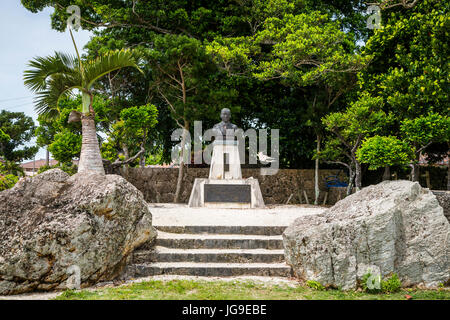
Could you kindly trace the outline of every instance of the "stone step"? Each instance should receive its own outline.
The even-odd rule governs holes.
[[[269,236],[276,235],[281,235],[286,228],[286,226],[250,226],[208,225],[179,226],[169,225],[154,225],[157,229],[163,232],[174,233],[180,233],[195,234],[199,233],[222,234],[235,234],[258,235],[265,235]]]
[[[280,235],[273,236],[255,235],[229,234],[184,234],[170,233],[158,231],[158,235],[156,241],[156,245],[169,248],[188,249],[212,248],[221,249],[283,249],[282,236]]]
[[[184,262],[156,262],[154,263],[135,264],[128,267],[127,273],[136,277],[142,277],[167,274],[168,275],[181,275],[218,277],[235,276],[242,276],[246,275],[251,276],[262,276],[285,277],[291,276],[291,268],[284,263],[206,263]]]
[[[279,263],[284,261],[284,250],[278,249],[271,250],[265,249],[179,249],[162,247],[158,246],[152,250],[145,250],[135,251],[133,254],[133,263],[137,264],[153,262],[195,262],[218,263]]]

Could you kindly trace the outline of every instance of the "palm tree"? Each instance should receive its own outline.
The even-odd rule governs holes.
[[[94,118],[94,111],[92,106],[93,98],[92,86],[98,79],[115,70],[126,67],[134,67],[141,71],[138,67],[133,53],[129,50],[111,51],[93,60],[81,60],[74,40],[73,42],[77,53],[77,57],[58,52],[51,56],[35,58],[28,63],[32,69],[24,71],[24,79],[25,85],[38,95],[35,101],[35,109],[37,113],[49,118],[55,118],[59,115],[58,103],[60,99],[70,96],[76,89],[82,93],[82,109],[80,114],[82,125],[82,146],[78,168],[78,172],[93,172],[105,174],[97,136]]]

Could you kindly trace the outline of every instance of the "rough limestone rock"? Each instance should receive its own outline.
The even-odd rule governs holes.
[[[435,196],[427,189],[421,188],[420,184],[407,181],[387,181],[363,189],[339,202],[334,206],[317,215],[310,215],[299,218],[285,230],[283,237],[286,259],[298,278],[305,280],[314,280],[326,285],[347,289],[356,289],[363,275],[370,269],[374,273],[386,277],[393,273],[397,273],[401,280],[403,286],[417,286],[434,287],[449,280],[450,274],[450,226]]]
[[[446,191],[438,190],[440,191],[434,190],[432,192],[436,197],[439,203],[443,208],[444,212],[444,214],[447,218],[447,219],[450,223],[450,191]]]
[[[111,280],[119,274],[126,261],[128,255],[138,246],[156,237],[156,232],[152,225],[152,217],[140,191],[118,175],[75,175],[71,177],[59,169],[53,169],[31,178],[22,179],[12,189],[0,192],[0,294],[14,294],[38,290],[65,289],[70,272],[79,268],[81,275],[81,286],[84,287],[100,281]]]

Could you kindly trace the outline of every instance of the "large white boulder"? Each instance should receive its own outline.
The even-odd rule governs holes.
[[[417,182],[403,181],[386,181],[376,185],[370,186],[340,201],[334,206],[317,215],[304,216],[299,218],[284,231],[283,238],[287,263],[291,265],[297,277],[304,280],[316,280],[323,284],[344,289],[355,289],[363,275],[370,269],[374,273],[380,273],[383,278],[395,272],[399,276],[404,286],[421,285],[427,287],[434,287],[441,283],[446,283],[450,277],[450,226],[435,196],[427,189],[422,188]]]
[[[121,177],[116,175],[78,174],[71,177],[59,169],[53,169],[34,177],[21,180],[12,189],[0,192],[0,294],[14,294],[37,290],[65,289],[71,272],[80,271],[82,288],[100,281],[113,279],[119,275],[130,253],[138,246],[156,237],[156,232],[152,225],[152,217],[141,192]]]

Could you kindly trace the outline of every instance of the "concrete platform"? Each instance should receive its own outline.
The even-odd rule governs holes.
[[[153,224],[156,228],[163,226],[180,226],[184,227],[195,226],[238,226],[242,227],[249,226],[281,226],[286,227],[294,221],[297,217],[305,215],[319,214],[327,208],[309,205],[280,205],[272,206],[268,205],[266,208],[244,209],[222,209],[200,208],[191,208],[184,204],[171,204],[148,204],[153,217]]]

